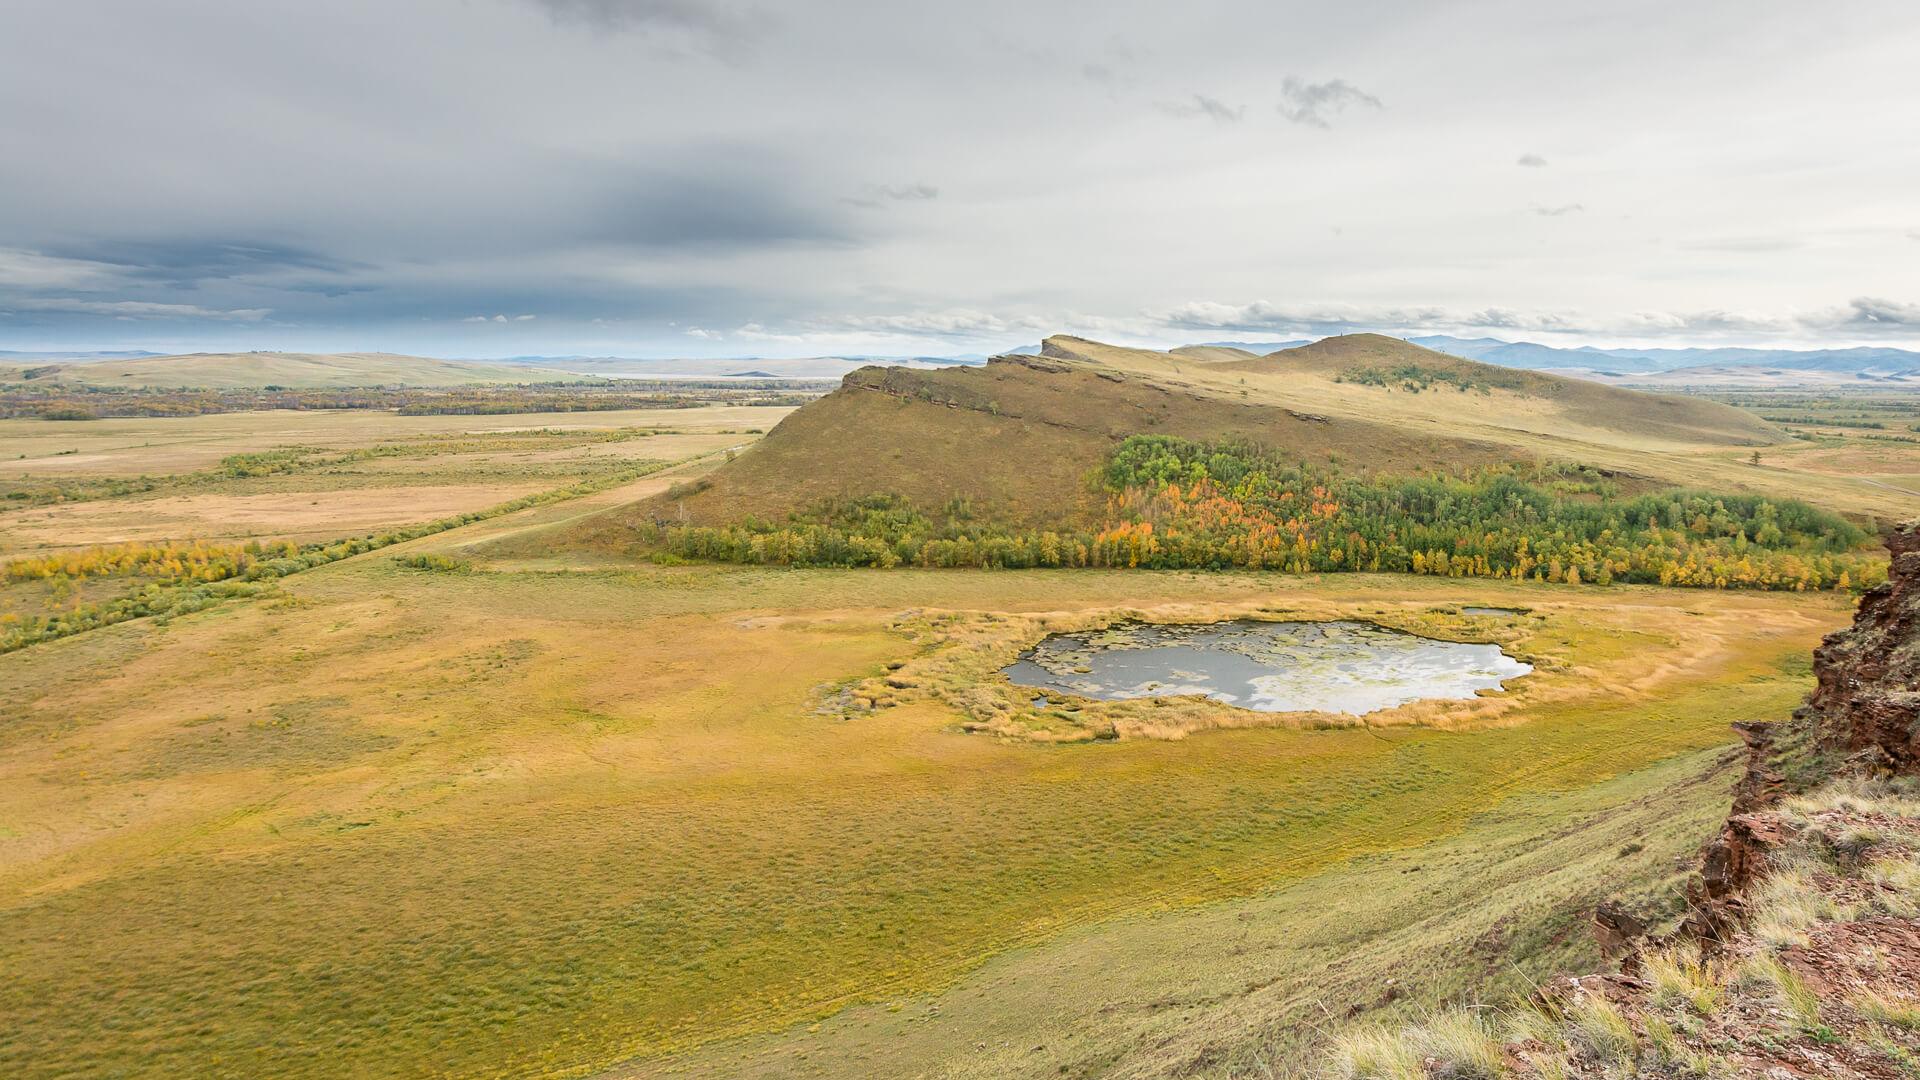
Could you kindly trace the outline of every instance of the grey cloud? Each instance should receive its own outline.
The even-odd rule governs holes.
[[[702,0],[531,0],[558,24],[581,26],[603,34],[637,34],[670,51],[688,51],[732,54],[764,35],[770,26],[766,13]]]
[[[622,161],[572,162],[552,187],[537,178],[522,197],[528,209],[467,241],[481,251],[499,254],[561,250],[576,247],[630,248],[641,252],[720,253],[801,246],[846,247],[857,244],[865,231],[802,162],[787,155],[745,147],[684,145],[652,165]]]
[[[1338,305],[1283,306],[1261,301],[1238,305],[1203,301],[1193,302],[1154,316],[1155,320],[1171,327],[1196,330],[1273,331],[1328,334],[1393,327],[1420,327],[1447,319],[1448,313],[1439,307],[1383,308],[1370,309]]]
[[[1547,159],[1537,153],[1525,153],[1518,158],[1516,164],[1523,167],[1542,168],[1548,165]]]
[[[204,319],[251,322],[261,320],[271,313],[271,308],[222,310],[195,305],[124,300],[86,300],[71,298],[48,298],[0,301],[0,306],[15,311],[64,313],[108,316],[119,319]]]
[[[1536,205],[1532,207],[1530,212],[1540,216],[1557,217],[1586,211],[1584,205],[1578,202],[1550,206],[1542,205]]]
[[[1157,107],[1162,111],[1176,116],[1206,118],[1221,123],[1237,123],[1243,119],[1246,111],[1245,106],[1230,106],[1219,100],[1205,95],[1193,94],[1190,101],[1161,103]]]
[[[1900,302],[1883,298],[1860,297],[1850,300],[1845,310],[1817,325],[1863,330],[1920,330],[1920,304]]]
[[[1330,115],[1345,112],[1349,107],[1362,106],[1378,109],[1385,107],[1378,98],[1341,79],[1335,79],[1319,83],[1309,83],[1289,75],[1282,83],[1282,101],[1278,107],[1279,113],[1293,123],[1330,129]]]
[[[1168,5],[1115,5],[1091,23],[1083,6],[1047,1],[967,6],[749,0],[340,0],[320,7],[197,0],[193,19],[133,0],[0,5],[0,311],[0,347],[219,346],[374,347],[430,352],[524,338],[528,352],[707,347],[678,327],[886,335],[1007,334],[990,321],[1033,311],[1082,313],[1057,324],[1157,340],[1227,337],[1202,328],[1235,321],[1263,333],[1454,323],[1547,333],[1916,338],[1896,303],[1840,304],[1851,295],[1918,300],[1904,143],[1873,137],[1872,118],[1920,108],[1920,85],[1866,55],[1920,50],[1920,25],[1873,19],[1837,29],[1788,4],[1733,23],[1699,5],[1668,5],[1660,36],[1620,10],[1515,21],[1501,5],[1279,5],[1223,0],[1203,20]],[[1799,254],[1692,255],[1661,274],[1642,273],[1647,252],[1771,236],[1793,222],[1833,222],[1834,206],[1893,216],[1891,226],[1822,227]],[[1567,162],[1518,166],[1516,146],[1561,145],[1588,135],[1579,187],[1555,185]],[[1263,309],[1230,303],[1183,313],[1193,333],[1146,317],[1189,298],[1282,296]],[[1523,228],[1531,204],[1578,200],[1604,208]],[[1770,78],[1777,40],[1803,40],[1791,86]],[[46,44],[80,42],[106,78],[73,78],[69,54]],[[345,57],[354,57],[354,78],[289,79]],[[1765,130],[1723,122],[1740,111],[1773,118]],[[1293,138],[1227,138],[1297,123]],[[1461,47],[1442,56],[1431,44],[1443,29]]]
[[[52,255],[46,252],[0,247],[0,286],[35,290],[88,288],[110,283],[118,277],[118,268],[92,261]]]
[[[898,185],[869,185],[861,196],[844,198],[844,202],[865,208],[878,208],[889,202],[911,202],[932,200],[939,197],[940,192],[937,187],[923,182]]]
[[[110,268],[122,277],[193,287],[203,281],[294,271],[342,272],[355,266],[352,262],[331,257],[309,248],[270,241],[191,236],[165,239],[90,240],[49,246],[44,253],[54,257],[91,263]]]
[[[1775,335],[1791,332],[1798,326],[1832,328],[1848,324],[1879,329],[1920,326],[1920,306],[1860,298],[1845,309],[1800,319],[1718,310],[1683,312],[1642,311],[1619,315],[1589,315],[1573,312],[1490,307],[1473,311],[1436,306],[1275,305],[1260,301],[1238,305],[1201,301],[1151,316],[1155,322],[1174,329],[1327,334],[1368,331],[1399,333],[1430,331],[1516,331],[1547,334],[1642,336],[1672,338],[1734,334]]]

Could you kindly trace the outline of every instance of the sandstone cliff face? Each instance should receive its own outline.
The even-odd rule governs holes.
[[[1816,688],[1805,710],[1814,720],[1823,744],[1852,758],[1856,769],[1904,774],[1920,773],[1920,522],[1910,522],[1896,530],[1888,542],[1892,555],[1888,582],[1865,594],[1853,626],[1829,636],[1815,654]]]

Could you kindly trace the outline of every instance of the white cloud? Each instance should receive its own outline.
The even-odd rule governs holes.
[[[1523,167],[1536,168],[1544,168],[1549,164],[1546,158],[1536,153],[1525,153],[1518,158],[1516,164]]]
[[[1585,208],[1583,204],[1575,202],[1550,206],[1542,205],[1536,205],[1531,208],[1531,212],[1540,216],[1559,217],[1584,212]]]

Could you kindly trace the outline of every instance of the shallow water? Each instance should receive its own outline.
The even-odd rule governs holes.
[[[1197,695],[1260,712],[1319,711],[1364,714],[1422,699],[1466,699],[1532,671],[1532,666],[1505,655],[1497,645],[1440,641],[1361,622],[1266,622],[1242,620],[1203,625],[1127,624],[1100,630],[1049,635],[1003,671],[1017,685],[1105,700]]]
[[[1479,606],[1465,606],[1459,609],[1463,615],[1504,616],[1516,616],[1524,613],[1519,609],[1499,607]]]

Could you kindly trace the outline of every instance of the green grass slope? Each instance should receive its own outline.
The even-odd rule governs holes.
[[[59,364],[57,371],[37,377],[34,381],[102,387],[232,389],[256,388],[270,385],[300,389],[402,385],[424,387],[492,383],[533,383],[577,381],[580,376],[523,365],[477,361],[459,361],[380,353],[313,354],[272,352],[208,353],[125,360]]]

